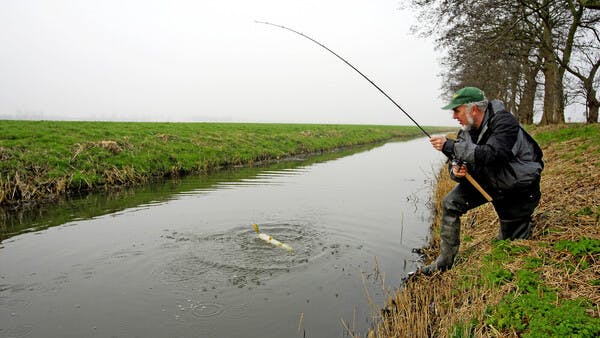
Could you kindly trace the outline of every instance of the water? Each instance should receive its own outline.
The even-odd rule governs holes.
[[[369,301],[373,301],[375,311],[382,304],[387,291],[399,286],[402,278],[418,265],[418,257],[410,251],[426,243],[430,222],[429,198],[434,173],[442,161],[441,154],[432,150],[425,138],[392,143],[354,153],[341,153],[258,168],[242,168],[207,177],[192,177],[112,194],[96,194],[64,202],[53,208],[27,209],[23,212],[4,214],[4,235],[30,231],[6,239],[0,245],[0,337],[341,337],[349,335],[341,320],[354,332],[365,333],[372,322]],[[262,231],[295,248],[291,253],[260,241],[251,227],[256,222]]]

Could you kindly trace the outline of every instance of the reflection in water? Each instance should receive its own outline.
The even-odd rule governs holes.
[[[291,175],[298,175],[304,172],[303,168],[312,164],[324,162],[377,147],[381,144],[375,144],[350,149],[346,149],[305,157],[296,156],[279,162],[250,167],[231,168],[222,170],[208,175],[190,176],[179,179],[174,179],[138,187],[123,187],[117,190],[93,193],[61,200],[51,204],[37,204],[27,205],[16,208],[6,208],[0,207],[0,241],[23,232],[35,231],[77,220],[83,220],[135,207],[151,205],[167,201],[180,194],[196,194],[200,192],[246,185],[271,184],[273,178]]]

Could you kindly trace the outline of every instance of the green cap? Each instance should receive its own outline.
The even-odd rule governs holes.
[[[445,110],[450,110],[467,103],[479,102],[485,100],[484,92],[480,89],[475,87],[464,87],[454,94],[450,103],[441,108]]]

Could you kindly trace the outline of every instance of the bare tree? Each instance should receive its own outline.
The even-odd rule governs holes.
[[[533,110],[539,86],[543,84],[543,107],[542,124],[564,123],[564,109],[571,92],[583,92],[589,113],[588,121],[595,122],[598,118],[598,101],[596,88],[598,87],[598,58],[600,45],[598,25],[600,11],[594,10],[594,3],[580,0],[412,0],[413,7],[424,20],[419,21],[421,25],[415,30],[425,35],[436,34],[438,46],[449,52],[443,59],[444,73],[443,89],[449,93],[465,85],[478,86],[491,96],[503,99],[523,123],[533,123]],[[580,83],[574,89],[565,80],[566,71]],[[544,76],[541,84],[538,80],[540,71]]]
[[[598,123],[598,113],[600,106],[600,101],[597,95],[597,90],[600,80],[598,77],[598,68],[600,68],[600,11],[588,11],[584,12],[584,6],[580,3],[576,3],[569,1],[570,7],[573,17],[578,19],[577,28],[573,28],[569,31],[570,37],[573,41],[574,54],[571,60],[558,59],[562,67],[580,81],[579,89],[585,100],[587,110],[586,123]],[[571,25],[575,26],[575,20]]]
[[[537,84],[536,77],[541,68],[541,62],[536,35],[528,33],[529,25],[523,20],[526,16],[525,9],[517,0],[510,1],[488,0],[481,1],[469,0],[458,1],[440,0],[414,0],[413,4],[422,16],[436,17],[429,26],[420,26],[419,30],[427,35],[436,34],[438,45],[450,52],[443,59],[445,81],[443,87],[445,91],[452,92],[466,85],[477,86],[484,90],[488,96],[503,99],[508,108],[514,111],[521,121],[531,123],[533,116],[533,106]],[[524,98],[525,104],[520,103]]]

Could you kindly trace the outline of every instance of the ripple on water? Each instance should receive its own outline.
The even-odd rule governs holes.
[[[178,233],[174,232],[163,237],[171,241],[186,244],[176,248],[168,248],[182,252],[171,256],[170,260],[163,263],[155,269],[154,274],[163,282],[168,284],[185,282],[198,284],[204,287],[220,287],[224,279],[231,285],[242,288],[253,285],[259,285],[273,276],[290,270],[322,255],[323,241],[320,234],[311,226],[303,224],[265,224],[261,225],[261,230],[279,240],[292,246],[295,250],[291,252],[273,246],[257,238],[256,234],[251,226],[233,228],[226,232],[203,235],[199,235],[192,233]]]
[[[201,318],[208,318],[216,316],[223,312],[223,305],[216,303],[200,303],[195,305],[191,312],[195,316]]]
[[[249,309],[249,305],[245,303],[244,304],[240,304],[236,305],[228,306],[224,309],[223,316],[228,319],[236,320],[243,319],[248,317]]]
[[[30,304],[31,306],[31,301],[17,298],[0,297],[0,305],[4,310],[17,311],[23,310],[29,308]]]
[[[30,324],[20,324],[12,327],[9,327],[4,330],[0,330],[0,334],[4,337],[18,338],[22,337],[26,337],[32,334],[34,326]]]
[[[171,261],[165,264],[154,271],[154,275],[158,276],[159,280],[165,283],[169,284],[189,281],[199,279],[210,271],[210,267],[206,264],[202,258],[192,253],[185,253],[184,255],[180,255]]]

